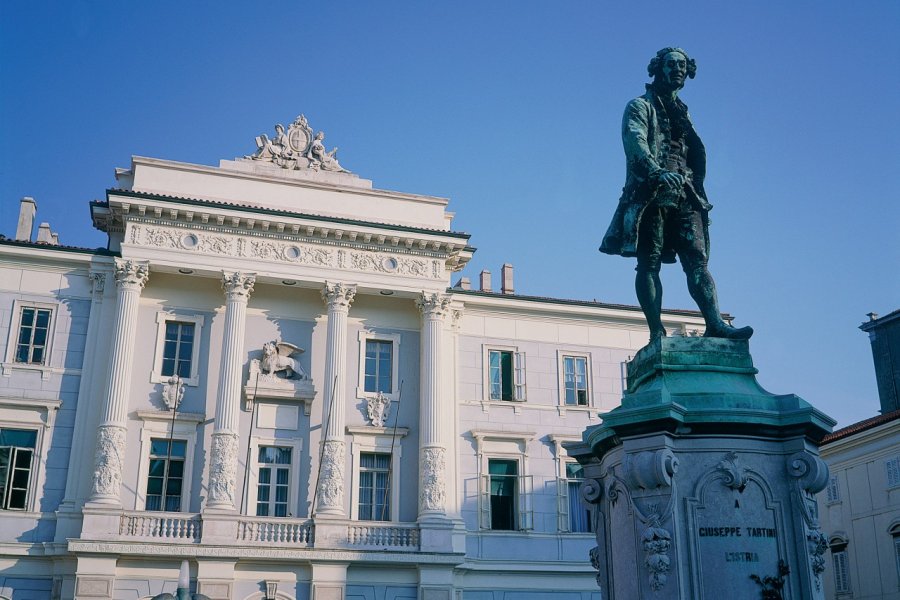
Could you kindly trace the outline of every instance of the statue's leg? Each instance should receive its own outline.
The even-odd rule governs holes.
[[[663,244],[663,217],[662,210],[657,208],[648,208],[644,212],[640,222],[638,234],[637,263],[635,283],[636,294],[650,330],[650,341],[667,336],[661,320],[663,290],[659,274],[661,264],[660,260]]]
[[[714,337],[732,339],[749,339],[753,333],[752,327],[735,328],[725,323],[721,316],[718,303],[715,283],[707,267],[706,241],[700,214],[695,211],[690,219],[694,227],[687,228],[691,234],[682,239],[679,257],[686,275],[689,293],[697,304],[704,318],[706,325],[705,337]]]
[[[639,267],[636,273],[635,288],[638,300],[647,321],[650,332],[651,341],[659,337],[666,337],[666,332],[661,320],[662,296],[662,286],[658,271],[647,271]]]

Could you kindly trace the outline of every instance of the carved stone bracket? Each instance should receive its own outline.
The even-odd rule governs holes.
[[[741,493],[745,488],[747,483],[747,469],[741,465],[739,458],[736,452],[732,451],[727,453],[723,459],[716,465],[716,470],[723,474],[723,485]]]
[[[820,530],[818,520],[812,506],[815,502],[814,495],[823,490],[827,485],[829,474],[828,466],[822,459],[808,452],[796,452],[786,460],[786,468],[789,475],[793,480],[794,489],[792,491],[794,501],[800,509],[806,526],[806,538],[809,555],[810,568],[813,575],[817,591],[822,587],[821,575],[825,568],[824,554],[828,546],[826,537]]]
[[[423,511],[444,511],[446,502],[446,490],[445,486],[446,468],[445,449],[440,447],[422,448],[421,470],[420,475],[422,483],[420,495],[420,503]]]
[[[628,454],[625,458],[624,471],[632,489],[654,489],[660,487],[669,487],[672,483],[672,478],[678,469],[679,462],[670,449],[664,448],[658,450]]]

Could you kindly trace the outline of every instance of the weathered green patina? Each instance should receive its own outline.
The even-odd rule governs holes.
[[[754,331],[749,327],[735,328],[724,322],[719,311],[715,283],[707,268],[709,253],[709,212],[712,208],[704,189],[706,166],[705,148],[692,123],[686,106],[677,96],[686,79],[696,76],[696,64],[683,49],[669,47],[659,51],[649,64],[648,71],[653,80],[645,94],[628,103],[623,119],[622,134],[627,164],[626,184],[611,223],[600,247],[603,253],[637,257],[636,293],[650,329],[651,340],[667,335],[661,321],[662,287],[659,275],[661,263],[673,263],[677,255],[687,276],[688,290],[705,318],[707,338],[749,339]]]
[[[627,366],[627,391],[623,394],[622,405],[602,415],[603,423],[585,431],[584,440],[599,457],[608,449],[618,444],[617,438],[649,432],[667,431],[673,433],[692,434],[743,435],[782,437],[797,434],[817,442],[832,429],[835,421],[794,394],[776,395],[765,391],[756,380],[757,369],[753,365],[747,341],[694,337],[659,337],[641,349]]]

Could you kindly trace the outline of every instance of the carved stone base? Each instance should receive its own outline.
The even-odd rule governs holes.
[[[822,599],[824,591],[820,580],[821,544],[810,543],[820,539],[814,495],[827,484],[828,468],[818,456],[817,444],[835,422],[796,396],[773,396],[758,385],[746,342],[701,338],[663,338],[642,349],[628,367],[628,389],[620,407],[603,416],[604,422],[585,431],[585,443],[566,445],[586,468],[582,496],[594,506],[593,522],[598,544],[590,556],[604,594],[618,598],[759,600],[762,590],[752,577],[778,577],[780,560],[790,568],[781,598]]]
[[[344,516],[344,481],[345,459],[345,445],[343,441],[337,440],[326,440],[324,444],[317,496],[316,514],[323,516]]]
[[[207,509],[235,510],[235,492],[239,442],[237,434],[226,432],[213,432],[212,437]]]

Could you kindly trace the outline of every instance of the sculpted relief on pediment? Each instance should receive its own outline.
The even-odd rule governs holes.
[[[289,170],[299,170],[328,171],[350,173],[339,164],[337,157],[337,147],[327,152],[324,142],[325,133],[321,130],[314,134],[305,116],[301,114],[286,128],[281,124],[275,124],[275,135],[270,139],[266,133],[256,137],[257,150],[253,155],[245,156],[246,159],[270,163]]]

